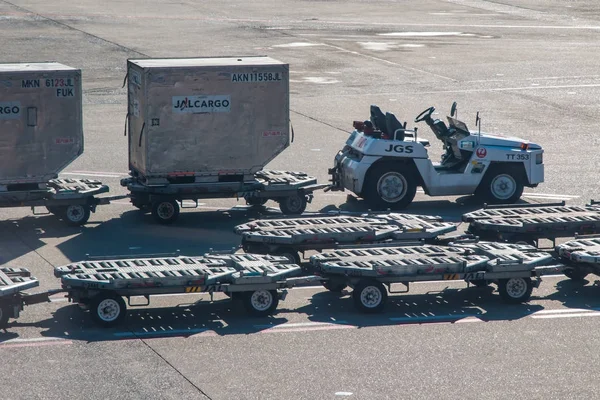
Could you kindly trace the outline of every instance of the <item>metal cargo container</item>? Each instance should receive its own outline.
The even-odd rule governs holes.
[[[289,146],[289,66],[272,58],[262,56],[252,57],[169,59],[146,59],[128,60],[129,167],[132,172],[147,178],[164,178],[170,176],[195,176],[195,182],[218,182],[218,176],[227,176],[226,181],[248,180],[267,163]]]
[[[43,183],[57,177],[58,173],[78,157],[83,151],[81,71],[55,62],[35,63],[0,64],[0,183],[6,191],[6,185],[25,183]]]

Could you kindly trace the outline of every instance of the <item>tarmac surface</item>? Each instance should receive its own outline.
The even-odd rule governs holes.
[[[247,55],[267,55],[290,64],[291,109],[296,141],[267,167],[303,171],[327,183],[327,171],[352,128],[352,120],[367,119],[371,103],[413,125],[414,116],[433,104],[442,118],[457,100],[460,118],[473,128],[479,110],[484,131],[520,136],[544,146],[545,182],[535,189],[527,189],[523,201],[581,204],[598,197],[597,172],[598,157],[597,113],[600,95],[599,53],[600,7],[595,1],[470,0],[378,1],[205,1],[0,1],[0,42],[3,62],[54,60],[83,70],[85,153],[64,171],[62,177],[98,179],[111,187],[110,195],[127,194],[118,181],[127,175],[127,138],[123,134],[128,99],[123,83],[127,58]],[[2,399],[196,399],[427,399],[432,398],[513,399],[596,398],[600,392],[594,372],[599,364],[600,294],[591,274],[583,285],[561,276],[546,277],[528,304],[505,306],[492,288],[462,290],[465,284],[438,282],[414,284],[409,294],[394,294],[382,315],[357,314],[349,296],[340,296],[316,287],[294,288],[272,318],[251,318],[227,302],[193,304],[207,295],[153,297],[150,307],[133,308],[123,326],[111,329],[96,328],[87,315],[58,294],[51,302],[29,307],[0,336]],[[175,226],[159,226],[124,200],[100,207],[84,228],[67,227],[51,215],[34,216],[26,208],[0,209],[0,266],[28,267],[40,281],[40,291],[59,287],[52,267],[94,256],[179,252],[192,256],[239,245],[233,227],[261,214],[234,200],[206,200],[195,210],[184,210]],[[458,223],[461,214],[479,207],[468,197],[431,198],[420,193],[406,212],[440,215]],[[318,192],[307,211],[366,211],[365,203],[344,193]],[[422,123],[418,135],[431,140],[430,157],[439,159],[443,148]],[[267,214],[277,214],[276,203],[268,203]]]

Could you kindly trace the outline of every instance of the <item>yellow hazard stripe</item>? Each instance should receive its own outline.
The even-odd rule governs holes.
[[[202,291],[202,287],[185,287],[185,292],[188,293],[193,293],[200,292]]]
[[[459,274],[444,274],[443,276],[443,280],[458,280],[459,278]]]

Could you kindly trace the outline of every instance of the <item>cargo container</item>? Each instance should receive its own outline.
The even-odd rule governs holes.
[[[0,192],[13,190],[15,185],[40,184],[56,178],[59,172],[82,154],[84,148],[82,118],[82,99],[81,70],[55,62],[27,63],[0,64],[0,152]]]
[[[128,59],[129,168],[134,175],[143,177],[148,184],[184,179],[188,182],[240,182],[254,179],[254,175],[290,144],[289,101],[289,65],[266,56],[244,57],[153,59]]]

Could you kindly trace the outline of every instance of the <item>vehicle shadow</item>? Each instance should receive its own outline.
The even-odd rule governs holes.
[[[462,215],[479,209],[483,208],[483,204],[474,196],[462,196],[452,200],[445,199],[441,200],[428,200],[416,201],[410,204],[407,208],[395,212],[410,214],[414,214],[435,215],[443,217],[447,222],[457,222],[462,221]],[[339,206],[333,205],[329,205],[321,208],[320,212],[359,212],[364,213],[370,211],[374,213],[378,211],[370,210],[370,207],[364,199],[358,198],[348,194],[346,202]],[[522,199],[514,205],[525,204],[532,204]]]
[[[102,222],[92,222],[80,227],[71,227],[52,215],[26,216],[17,220],[0,221],[0,242],[3,250],[0,255],[0,264],[4,264],[43,247],[57,239],[68,238],[55,246],[70,261],[78,261],[90,256],[174,253],[178,251],[187,255],[202,255],[211,249],[218,250],[229,250],[240,245],[240,238],[232,231],[235,226],[255,219],[282,215],[278,208],[263,207],[236,206],[217,210],[203,210],[196,212],[182,212],[178,221],[168,227],[156,223],[150,214],[145,214],[136,209],[127,210],[119,216]]]

